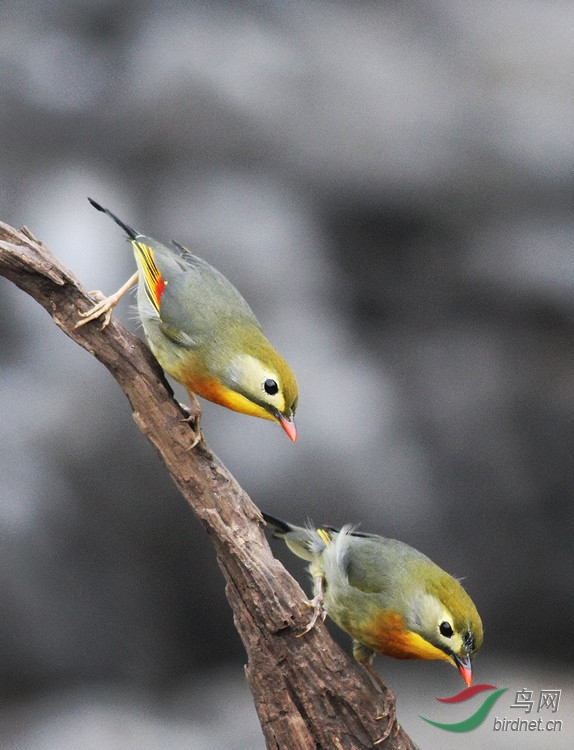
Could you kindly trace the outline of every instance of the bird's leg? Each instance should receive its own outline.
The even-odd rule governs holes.
[[[314,577],[314,598],[304,603],[313,608],[313,614],[311,619],[307,626],[297,637],[301,637],[311,630],[315,625],[319,617],[324,621],[327,613],[324,608],[323,581],[323,577],[320,575]]]
[[[85,312],[78,313],[82,319],[76,323],[75,328],[79,328],[87,323],[104,315],[104,319],[101,328],[102,331],[109,323],[111,319],[111,310],[118,302],[123,295],[138,279],[140,273],[136,272],[115,293],[107,297],[98,291],[91,291],[90,294],[95,296],[98,301],[91,309]]]
[[[396,736],[400,728],[396,715],[396,710],[395,697],[384,683],[372,665],[374,654],[373,650],[355,640],[353,643],[353,654],[355,658],[365,669],[373,681],[385,696],[389,697],[389,710],[377,716],[377,720],[388,718],[388,723],[384,734],[373,743],[375,746],[381,744],[390,736],[394,726],[397,726],[392,736]]]
[[[195,437],[191,445],[186,450],[191,450],[201,441],[203,441],[203,437],[200,426],[202,410],[199,402],[193,392],[188,390],[188,394],[190,398],[191,404],[189,407],[180,403],[179,406],[188,416],[179,421],[189,423],[195,433]]]
[[[386,693],[388,690],[387,686],[384,684],[377,672],[374,668],[371,663],[367,662],[362,662],[363,666],[370,676],[380,689],[381,691]]]

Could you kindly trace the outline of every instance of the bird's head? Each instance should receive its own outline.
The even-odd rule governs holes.
[[[226,366],[223,373],[218,397],[213,399],[232,409],[250,415],[278,422],[292,441],[297,440],[297,432],[294,422],[294,418],[298,397],[297,383],[291,369],[275,350],[270,348],[262,353],[237,353]]]
[[[419,643],[422,658],[432,659],[437,658],[448,661],[456,666],[468,687],[472,682],[472,673],[471,660],[482,644],[483,636],[482,622],[474,604],[459,582],[441,570],[439,575],[423,593],[415,597],[411,604],[408,616],[405,620],[405,624],[410,632],[410,640]]]

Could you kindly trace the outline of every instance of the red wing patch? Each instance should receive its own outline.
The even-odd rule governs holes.
[[[161,298],[167,283],[163,278],[155,262],[154,258],[153,249],[146,245],[134,240],[132,243],[140,261],[141,268],[147,296],[150,302],[159,315]]]

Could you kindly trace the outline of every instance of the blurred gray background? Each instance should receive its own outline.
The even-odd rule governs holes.
[[[87,204],[90,195],[140,230],[166,242],[175,238],[218,267],[240,289],[299,378],[298,441],[294,446],[276,426],[205,403],[203,423],[205,438],[261,508],[295,522],[360,523],[362,529],[404,539],[464,581],[485,623],[485,643],[475,663],[476,681],[517,689],[561,688],[564,729],[544,746],[570,748],[574,736],[573,703],[574,611],[574,471],[574,4],[547,1],[309,2],[184,2],[180,0],[25,0],[0,3],[0,221],[27,226],[90,288],[112,292],[132,273],[135,263],[119,229]],[[102,366],[58,331],[44,311],[4,279],[0,283],[0,746],[12,750],[197,748],[201,750],[264,748],[243,672],[244,652],[225,599],[223,580],[206,536],[132,420],[126,398]],[[442,663],[400,663],[381,658],[375,664],[397,694],[400,721],[423,747],[458,748],[461,741],[420,721],[419,714],[439,719],[434,696],[451,695],[464,687],[457,673]],[[493,735],[485,726],[465,738],[465,747],[517,747],[517,737]],[[132,299],[125,298],[113,314],[137,332]],[[298,560],[283,554],[286,564],[309,586]],[[520,748],[540,747],[540,737],[522,735]]]

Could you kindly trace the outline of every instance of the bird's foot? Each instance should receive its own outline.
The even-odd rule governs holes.
[[[380,721],[387,718],[387,726],[384,734],[373,743],[375,745],[380,745],[390,736],[396,737],[400,730],[400,726],[396,714],[396,700],[394,695],[384,683],[374,668],[370,663],[363,662],[364,667],[385,697],[385,711],[375,717],[375,720]],[[393,726],[395,728],[393,733]]]
[[[388,713],[384,713],[374,718],[377,720],[388,719],[388,721],[386,729],[382,736],[373,742],[373,745],[380,745],[391,736],[396,737],[401,728],[396,716],[396,711],[393,704],[392,708]],[[394,732],[393,727],[395,727]]]
[[[104,317],[100,330],[102,330],[111,322],[112,308],[118,304],[119,300],[123,295],[138,279],[138,272],[135,272],[119,290],[106,298],[99,290],[89,292],[96,298],[97,302],[89,311],[79,313],[81,320],[77,322],[74,328],[76,329],[97,318]]]
[[[118,303],[119,299],[117,293],[107,297],[97,289],[88,293],[94,297],[97,302],[94,306],[85,312],[79,312],[80,319],[74,327],[76,329],[94,320],[103,316],[102,324],[99,330],[102,330],[108,326],[111,320],[112,312],[112,308]]]
[[[183,412],[184,412],[188,415],[180,420],[183,423],[189,423],[195,434],[195,436],[190,446],[186,450],[191,451],[198,443],[203,441],[203,435],[200,427],[202,410],[199,403],[193,394],[190,394],[192,400],[191,407],[180,403],[179,405]]]
[[[324,599],[321,591],[310,600],[306,600],[305,604],[314,610],[310,621],[306,627],[297,637],[301,637],[313,629],[318,619],[321,618],[321,622],[325,620],[327,612],[324,608]]]
[[[195,435],[191,443],[186,450],[189,451],[193,450],[200,442],[203,442],[203,435],[199,429],[195,434]]]

